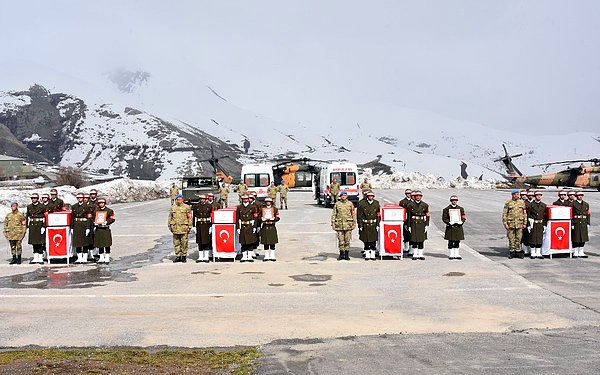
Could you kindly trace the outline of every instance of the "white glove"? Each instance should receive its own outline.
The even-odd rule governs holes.
[[[72,236],[73,232],[73,229],[70,229],[70,233]]]
[[[547,232],[546,231],[546,227],[543,227],[543,233]]]
[[[212,227],[209,227],[209,229],[208,233],[211,234],[212,234]]]
[[[429,226],[425,226],[425,228],[424,232],[427,233],[428,227]]]
[[[263,221],[266,221],[266,218],[265,217],[261,217],[262,222]]]
[[[89,236],[90,232],[90,229],[86,229],[85,232],[85,236]]]
[[[574,229],[574,225],[570,228],[573,229]]]
[[[40,232],[42,234],[44,234],[46,229],[44,228],[46,227],[41,227]]]
[[[238,235],[239,234],[241,233],[241,232],[239,228],[237,230]]]
[[[258,232],[258,228],[254,227],[253,229],[253,233],[257,233]]]

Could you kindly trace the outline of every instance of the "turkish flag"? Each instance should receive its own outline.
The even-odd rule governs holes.
[[[216,252],[227,253],[235,253],[235,231],[236,229],[235,224],[214,224],[212,233],[214,238],[215,250]]]
[[[392,254],[401,254],[402,250],[402,226],[399,224],[383,224],[384,247],[385,253]]]
[[[550,249],[555,250],[568,250],[570,247],[570,242],[571,238],[570,233],[570,221],[550,221]]]
[[[68,251],[68,232],[69,228],[56,228],[48,227],[46,230],[46,245],[48,252],[48,256],[66,256]]]

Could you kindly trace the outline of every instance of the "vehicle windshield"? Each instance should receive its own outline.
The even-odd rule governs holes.
[[[355,172],[335,172],[330,174],[330,182],[333,182],[334,179],[337,180],[340,185],[354,185],[356,182],[356,177]]]
[[[244,176],[244,180],[245,184],[249,187],[267,187],[271,183],[269,174],[263,173],[258,173],[256,174],[245,174]]]

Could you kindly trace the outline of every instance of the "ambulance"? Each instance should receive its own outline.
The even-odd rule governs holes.
[[[332,206],[333,202],[330,186],[331,182],[335,179],[340,185],[340,191],[347,191],[348,199],[356,205],[359,200],[358,169],[356,164],[343,162],[335,162],[323,165],[319,173],[315,178],[315,197],[318,205],[325,204],[325,207]]]
[[[274,180],[272,166],[265,164],[248,164],[242,166],[241,175],[241,179],[248,187],[248,192],[252,191],[257,193],[257,199],[262,202],[268,196],[267,189]]]

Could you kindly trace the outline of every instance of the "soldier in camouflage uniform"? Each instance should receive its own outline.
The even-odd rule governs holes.
[[[8,241],[11,249],[12,259],[9,264],[21,264],[22,248],[22,241],[25,235],[27,227],[26,226],[26,216],[18,210],[18,203],[13,201],[10,205],[12,210],[5,216],[3,232],[5,237]]]
[[[173,205],[175,203],[177,195],[179,195],[179,189],[175,183],[174,182],[170,188],[170,193],[171,205]]]
[[[425,260],[424,253],[424,242],[427,238],[427,232],[430,221],[429,205],[422,200],[422,192],[420,191],[413,192],[414,201],[408,205],[407,219],[409,223],[411,235],[411,239],[413,250],[412,260]]]
[[[364,198],[366,197],[366,193],[372,190],[372,187],[370,182],[369,182],[367,177],[365,177],[363,181],[360,185],[360,189]]]
[[[50,190],[49,211],[50,212],[57,212],[64,211],[64,202],[62,199],[58,198],[58,194],[57,190],[53,188],[53,189]]]
[[[265,200],[265,204],[261,213],[261,220],[260,243],[264,245],[264,249],[265,253],[263,261],[276,261],[275,250],[275,246],[278,242],[278,236],[276,227],[276,223],[280,220],[279,210],[273,205],[273,198],[267,197]],[[272,215],[266,218],[264,214],[268,210],[272,210]]]
[[[223,182],[219,190],[219,194],[220,198],[219,202],[220,208],[227,208],[228,204],[228,201],[229,189],[225,182]]]
[[[339,194],[340,194],[340,185],[336,178],[334,178],[330,185],[331,200],[332,200],[331,204],[334,205],[337,203]]]
[[[531,252],[530,259],[543,259],[541,252],[541,248],[547,220],[546,213],[546,204],[541,201],[542,194],[539,190],[534,193],[535,200],[527,205],[527,216],[528,224],[527,228],[529,241],[528,241],[531,248]]]
[[[458,198],[455,194],[450,197],[450,205],[443,209],[442,216],[442,220],[446,225],[444,239],[448,240],[449,258],[451,260],[463,260],[459,253],[460,240],[464,240],[464,234],[463,225],[466,220],[466,214],[464,208],[458,205]],[[458,209],[460,212],[460,223],[450,223],[450,209]]]
[[[243,182],[245,181],[240,181],[240,182],[237,186],[237,191],[239,198],[240,205],[242,202],[242,196],[246,194],[248,190],[248,186]]]
[[[506,202],[503,209],[502,220],[503,226],[507,231],[507,235],[509,242],[509,253],[508,258],[511,259],[518,255],[521,259],[525,256],[521,250],[520,252],[520,244],[523,230],[526,226],[527,220],[525,202],[519,198],[519,190],[515,188],[512,192],[512,199]]]
[[[176,258],[173,262],[187,262],[188,244],[188,235],[192,228],[193,224],[193,216],[191,208],[183,202],[183,195],[177,195],[175,204],[171,206],[168,221],[169,229],[173,235],[173,240]]]
[[[196,231],[196,242],[198,245],[199,256],[197,262],[203,262],[208,263],[210,260],[210,249],[212,241],[212,221],[211,216],[215,207],[207,202],[207,196],[203,195],[199,195],[199,202],[195,204],[192,208]]]
[[[29,229],[28,244],[31,244],[33,248],[33,258],[30,264],[43,264],[43,255],[45,239],[45,217],[46,207],[39,202],[39,196],[36,192],[30,195],[32,203],[28,205],[26,213],[27,225]]]
[[[281,182],[278,188],[278,191],[280,195],[280,208],[283,209],[285,204],[285,208],[287,211],[288,207],[288,202],[287,198],[289,190],[289,188],[286,184],[284,180],[281,180]]]
[[[259,219],[259,213],[256,205],[250,204],[248,195],[244,194],[241,198],[243,202],[237,208],[236,216],[237,220],[236,225],[239,236],[239,242],[241,246],[242,255],[241,262],[254,262],[251,252],[258,239]]]
[[[268,187],[267,192],[268,196],[275,201],[277,196],[278,190],[278,188],[276,187],[274,182],[271,182],[270,186]]]
[[[408,221],[406,221],[403,226],[403,251],[406,252],[412,251],[412,247],[410,245],[410,234]],[[399,201],[398,205],[404,208],[407,209],[408,205],[412,202],[412,189],[405,189],[405,197]]]
[[[571,234],[572,238],[573,256],[577,258],[586,258],[588,257],[584,252],[583,248],[585,243],[589,241],[588,229],[591,222],[591,214],[589,204],[583,200],[584,193],[579,190],[576,194],[576,198],[572,205],[572,229]]]
[[[87,252],[91,245],[90,244],[93,240],[91,236],[92,222],[92,213],[88,204],[84,203],[84,194],[78,193],[76,196],[78,202],[71,207],[72,214],[71,218],[72,222],[71,226],[72,230],[72,245],[76,248],[77,258],[76,263],[86,263],[88,260],[88,254]]]
[[[359,201],[357,209],[357,223],[359,231],[359,238],[364,244],[364,252],[365,260],[376,260],[376,248],[378,237],[379,224],[381,219],[381,209],[379,201],[374,199],[375,195],[372,191],[367,191],[365,194],[366,199]]]
[[[558,199],[552,203],[554,204],[552,205],[561,206],[568,206],[568,202],[566,198],[567,196],[567,192],[563,190],[560,190],[558,194]]]
[[[94,221],[94,235],[93,239],[95,248],[98,248],[99,254],[98,264],[109,264],[112,242],[112,236],[110,227],[115,221],[115,215],[113,210],[106,206],[106,198],[99,198],[92,214]],[[105,213],[105,220],[102,222],[96,222],[95,218],[97,213],[104,211]]]
[[[352,231],[356,226],[356,215],[354,205],[347,198],[347,192],[343,190],[340,194],[340,200],[336,202],[333,208],[331,218],[331,227],[337,232],[339,252],[338,260],[350,260],[349,255],[349,249]]]

